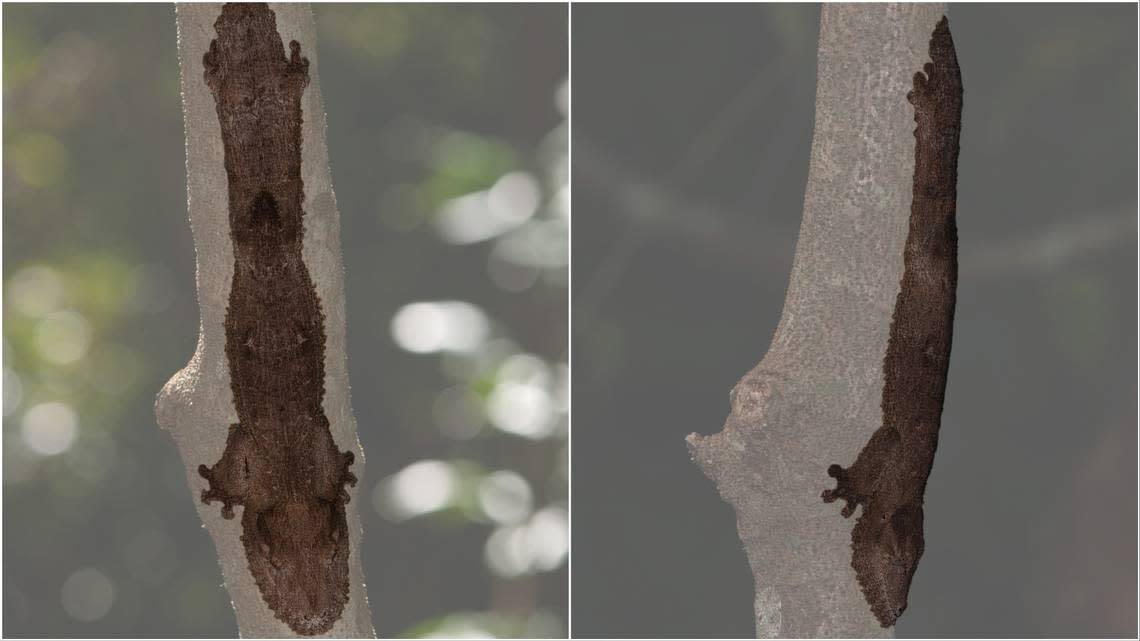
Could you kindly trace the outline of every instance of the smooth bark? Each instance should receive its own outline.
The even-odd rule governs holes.
[[[199,464],[213,465],[224,451],[228,426],[238,420],[232,400],[223,326],[233,273],[233,250],[229,232],[226,172],[223,165],[223,145],[214,99],[204,81],[202,57],[215,35],[214,22],[220,13],[221,4],[181,4],[177,6],[178,41],[186,138],[188,205],[196,252],[200,331],[197,348],[188,365],[172,377],[157,398],[156,409],[159,424],[175,438],[183,460],[194,504],[216,547],[226,587],[231,596],[241,637],[295,637],[295,633],[267,607],[250,572],[240,537],[241,519],[224,520],[218,505],[204,505],[198,498],[207,484],[197,471]],[[339,450],[350,450],[356,454],[352,472],[364,481],[364,460],[350,403],[345,344],[344,270],[340,244],[340,225],[327,157],[325,115],[319,85],[315,24],[309,4],[270,3],[284,44],[296,39],[310,62],[310,82],[302,97],[303,123],[302,175],[304,184],[305,229],[302,253],[325,313],[325,392],[323,407]],[[348,489],[351,499],[348,505],[350,597],[341,618],[325,637],[375,637],[360,559],[362,532],[358,510],[360,486]]]
[[[815,125],[802,221],[783,312],[767,355],[731,390],[731,412],[721,432],[710,436],[690,435],[687,439],[693,459],[716,484],[722,498],[736,509],[738,530],[755,579],[755,620],[757,637],[890,637],[894,630],[881,628],[860,590],[851,565],[851,530],[856,519],[843,519],[836,504],[824,504],[819,494],[835,484],[825,472],[830,464],[850,465],[881,421],[882,368],[891,317],[903,269],[903,250],[908,229],[914,164],[914,111],[906,98],[914,75],[927,61],[931,33],[944,12],[944,5],[827,4],[821,9]]]

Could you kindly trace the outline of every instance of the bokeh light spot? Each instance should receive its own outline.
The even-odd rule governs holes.
[[[490,421],[501,431],[533,439],[541,439],[550,436],[556,427],[554,416],[554,403],[549,390],[551,379],[548,366],[541,358],[530,354],[516,354],[505,360],[500,367],[497,376],[497,382],[487,401],[487,414]]]
[[[565,268],[569,263],[568,244],[568,221],[562,220],[540,221],[532,221],[504,236],[496,243],[495,252],[501,259],[520,265],[557,269]]]
[[[28,448],[37,454],[48,456],[59,454],[69,449],[77,436],[78,428],[78,415],[69,405],[59,402],[48,402],[33,406],[24,415],[21,426],[21,433],[24,441]]]
[[[549,205],[549,209],[553,217],[557,219],[562,219],[568,223],[570,218],[570,191],[569,186],[562,186],[551,199]]]
[[[497,636],[469,617],[458,615],[451,615],[437,627],[425,634],[421,638],[434,639],[493,639]]]
[[[560,566],[565,560],[569,550],[568,524],[569,524],[568,514],[564,508],[551,506],[541,510],[532,517],[528,526],[528,541],[531,546],[534,568],[545,571],[550,571]]]
[[[557,363],[554,368],[554,375],[553,398],[556,411],[563,413],[567,413],[570,408],[570,373],[567,363]]]
[[[90,326],[85,317],[74,311],[67,310],[47,314],[35,327],[35,344],[41,355],[48,361],[59,364],[67,364],[75,362],[85,355],[91,343],[92,334]]]
[[[492,423],[502,431],[532,439],[542,439],[551,434],[553,430],[553,416],[550,396],[545,390],[536,385],[505,382],[497,385],[487,401],[487,414]]]
[[[541,199],[541,188],[534,176],[524,172],[510,172],[500,177],[490,189],[471,193],[447,201],[440,209],[435,220],[437,231],[444,240],[456,244],[472,244],[496,237],[523,224],[535,214]]]
[[[458,475],[453,466],[446,462],[435,460],[423,460],[412,464],[378,484],[373,494],[373,505],[381,515],[395,521],[403,520],[442,509],[449,506],[457,493],[459,482]]]
[[[93,622],[103,618],[110,610],[114,601],[114,588],[109,578],[100,569],[86,568],[75,572],[68,577],[62,586],[61,597],[64,610],[73,618],[82,622]]]
[[[20,405],[23,399],[23,386],[21,377],[14,371],[6,367],[3,370],[3,416],[7,417],[13,413]]]
[[[501,470],[486,476],[478,485],[478,499],[480,507],[488,517],[500,524],[514,524],[522,521],[529,515],[532,508],[533,495],[530,486],[522,476],[510,470]]]
[[[499,381],[533,384],[544,387],[549,384],[549,369],[545,361],[536,355],[525,353],[521,353],[510,356],[502,363],[498,372]]]
[[[469,351],[475,349],[486,339],[489,332],[489,321],[481,309],[469,303],[458,301],[440,301],[411,303],[399,309],[392,319],[390,330],[394,340],[401,348],[414,353],[429,353],[443,351]]]
[[[560,507],[548,506],[533,515],[526,524],[501,527],[495,530],[488,539],[485,546],[485,560],[492,571],[501,576],[509,578],[535,572],[550,571],[560,566],[565,560],[569,550],[568,519],[566,511]]]
[[[533,216],[537,209],[541,198],[541,188],[534,176],[524,172],[511,172],[499,178],[487,193],[487,204],[493,216],[505,224],[520,224]]]
[[[56,271],[49,267],[38,265],[33,265],[20,270],[9,279],[7,286],[8,299],[15,309],[24,315],[35,318],[56,310],[62,305],[64,298],[64,290],[63,283]]]
[[[570,96],[569,79],[564,79],[559,85],[554,94],[555,104],[560,114],[564,116],[569,115]]]
[[[524,574],[529,566],[525,541],[525,528],[517,526],[509,526],[496,529],[487,540],[485,547],[485,559],[489,568],[497,575],[508,578],[514,577]]]

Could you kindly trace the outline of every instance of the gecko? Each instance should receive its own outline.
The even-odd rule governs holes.
[[[913,86],[906,99],[914,106],[915,163],[909,228],[904,251],[904,270],[891,321],[888,344],[883,364],[884,382],[881,404],[883,421],[849,468],[830,464],[826,473],[837,480],[836,488],[822,491],[823,501],[845,500],[842,517],[851,517],[857,505],[863,508],[852,531],[852,563],[860,588],[881,626],[892,627],[906,607],[909,588],[923,550],[923,496],[937,445],[949,363],[957,282],[957,258],[956,189],[962,102],[961,75],[946,16],[936,24],[929,43],[930,62],[913,75]]]
[[[341,616],[348,598],[348,529],[345,506],[349,499],[346,486],[355,485],[352,451],[339,451],[323,409],[325,333],[322,305],[302,256],[304,201],[301,167],[302,125],[301,97],[309,81],[308,64],[297,41],[290,42],[288,59],[273,14],[266,4],[227,3],[214,25],[217,35],[203,57],[204,79],[214,98],[221,131],[228,184],[229,225],[234,254],[234,269],[224,324],[225,348],[238,423],[230,425],[223,454],[213,466],[201,465],[198,470],[210,486],[200,495],[203,503],[222,502],[222,517],[234,519],[234,506],[242,506],[241,537],[251,573],[267,606],[298,635],[327,633]]]

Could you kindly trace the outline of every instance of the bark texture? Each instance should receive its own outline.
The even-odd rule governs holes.
[[[234,250],[230,229],[230,207],[222,135],[214,99],[204,79],[203,55],[218,35],[214,28],[223,6],[218,4],[181,4],[177,6],[178,39],[186,136],[188,204],[197,257],[197,283],[200,312],[200,333],[197,348],[188,365],[170,379],[157,398],[156,411],[160,426],[170,432],[177,442],[198,513],[214,541],[227,588],[233,603],[242,637],[292,637],[298,635],[270,609],[253,576],[242,540],[241,519],[225,520],[220,510],[197,500],[209,484],[199,474],[199,466],[220,460],[225,449],[230,425],[238,422],[232,391],[224,323],[234,274]],[[270,4],[283,43],[296,40],[309,60],[308,85],[301,96],[302,124],[301,176],[303,184],[304,231],[301,254],[323,310],[325,336],[323,409],[337,451],[351,452],[355,476],[363,476],[364,461],[351,408],[346,364],[343,265],[340,247],[340,227],[327,156],[324,110],[319,88],[314,21],[308,4]],[[348,536],[348,598],[340,617],[323,636],[336,637],[375,637],[360,561],[361,529],[356,488],[347,488],[351,500],[345,507]]]
[[[803,217],[784,308],[770,348],[759,364],[738,382],[730,394],[731,412],[721,432],[705,437],[694,434],[687,438],[692,457],[736,511],[738,528],[755,581],[755,618],[757,637],[891,637],[893,629],[881,627],[862,593],[851,565],[851,521],[836,517],[835,508],[820,501],[820,492],[830,486],[827,467],[836,461],[853,461],[882,421],[883,359],[901,276],[911,207],[914,165],[914,111],[907,99],[914,75],[927,61],[931,34],[945,11],[943,5],[827,4],[821,12],[815,123]]]

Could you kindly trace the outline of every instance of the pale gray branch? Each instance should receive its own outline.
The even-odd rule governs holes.
[[[911,198],[914,156],[913,111],[906,99],[915,72],[923,68],[932,31],[945,10],[942,5],[827,4],[821,14],[815,122],[803,216],[784,308],[768,353],[732,390],[730,414],[721,433],[687,437],[692,457],[737,512],[738,531],[754,574],[756,630],[758,637],[890,637],[873,616],[851,569],[850,533],[855,519],[842,519],[836,506],[822,503],[820,492],[834,484],[825,471],[832,462],[848,466],[879,424],[882,369],[893,305],[899,288]]]
[[[269,610],[250,573],[240,537],[240,518],[224,520],[218,505],[203,505],[198,496],[207,484],[196,471],[200,464],[212,465],[223,453],[229,425],[236,422],[224,345],[224,319],[233,271],[233,252],[229,232],[227,186],[221,134],[213,98],[204,81],[202,58],[215,34],[213,25],[221,10],[221,4],[181,4],[177,6],[178,43],[186,139],[188,206],[196,253],[200,332],[197,348],[188,365],[172,377],[156,399],[158,423],[177,440],[194,503],[216,546],[226,587],[232,600],[242,637],[296,637],[295,633]],[[352,450],[356,456],[352,471],[363,480],[364,460],[350,403],[345,344],[344,280],[339,219],[328,162],[325,115],[320,91],[314,18],[308,4],[271,3],[283,42],[297,39],[310,62],[310,82],[301,99],[304,117],[302,166],[305,220],[303,256],[326,314],[325,380],[324,410],[339,450]],[[348,503],[350,596],[342,616],[326,637],[375,637],[360,561],[362,535],[358,489],[348,488],[352,500]]]

